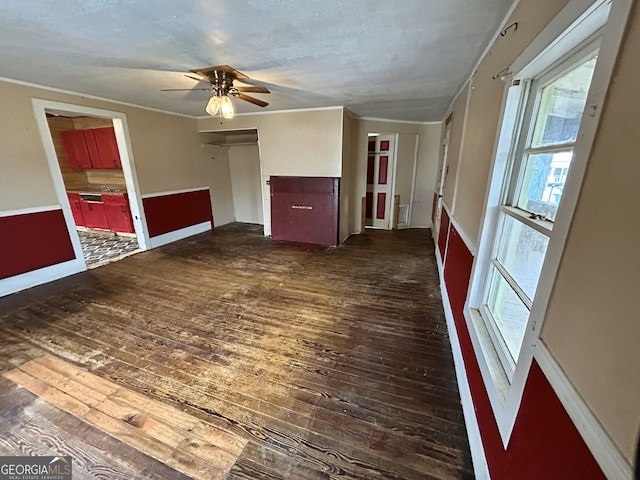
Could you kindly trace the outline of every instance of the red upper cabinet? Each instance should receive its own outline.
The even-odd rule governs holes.
[[[95,139],[101,162],[101,168],[121,168],[121,164],[119,152],[114,129],[113,127],[101,128],[93,129]]]
[[[87,151],[90,159],[91,164],[91,168],[97,169],[106,168],[102,166],[102,160],[98,149],[93,128],[88,130],[77,130],[82,132]]]
[[[61,131],[61,137],[63,145],[69,164],[72,169],[88,169],[92,168],[91,159],[86,143],[84,134],[82,130]]]
[[[121,168],[120,157],[113,127],[80,130],[70,130],[61,132],[62,143],[70,165],[71,169],[116,169]]]

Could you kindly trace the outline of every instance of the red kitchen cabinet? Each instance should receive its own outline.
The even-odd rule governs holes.
[[[109,229],[109,224],[106,215],[104,203],[100,202],[82,200],[81,205],[82,213],[84,218],[85,226],[91,228]]]
[[[93,128],[88,130],[80,130],[83,134],[84,139],[87,150],[91,164],[91,168],[96,169],[100,169],[105,168],[102,164],[102,159],[99,152]]]
[[[121,168],[121,162],[114,129],[113,127],[106,127],[93,129],[95,139],[100,158],[101,168],[109,169],[114,168]]]
[[[72,169],[88,169],[92,168],[91,160],[84,134],[82,130],[70,130],[60,132],[63,145],[69,164]]]
[[[70,165],[71,169],[112,169],[121,168],[121,163],[114,128],[112,127],[105,127],[103,128],[81,130],[70,130],[61,132],[62,143]]]
[[[126,194],[103,194],[102,199],[104,203],[104,207],[110,230],[117,232],[130,233],[134,232],[133,224],[128,201],[128,198]]]
[[[78,226],[85,226],[84,216],[83,215],[81,205],[81,199],[79,193],[67,193],[72,212],[75,223]]]

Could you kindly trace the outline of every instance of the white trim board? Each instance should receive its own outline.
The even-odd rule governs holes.
[[[0,81],[32,88],[59,93],[100,101],[151,111],[164,114],[184,117],[194,119],[198,117],[188,115],[140,105],[122,101],[92,95],[68,90],[57,88],[9,78],[5,77],[0,77]]]
[[[153,249],[185,238],[212,230],[212,221],[207,221],[202,223],[194,225],[177,230],[153,237],[150,240],[150,247]]]
[[[248,112],[238,113],[234,114],[234,117],[242,116],[265,115],[273,114],[290,113],[298,113],[316,111],[338,110],[342,110],[344,106],[329,106],[325,107],[311,107],[295,109],[290,109],[267,111]],[[194,117],[199,120],[203,119],[220,118],[216,116],[204,115],[206,116],[199,116]]]
[[[477,252],[477,247],[453,215],[449,206],[443,201],[441,202],[442,208],[446,211],[449,218],[451,224],[455,227],[457,232],[460,236],[465,244],[465,245],[475,259]]]
[[[388,119],[376,117],[355,117],[355,119],[365,121],[372,121],[389,123],[412,124],[418,125],[433,124],[441,124],[443,121],[430,121],[426,122],[418,121],[400,120],[394,119]]]
[[[48,206],[31,207],[19,209],[11,210],[0,211],[0,217],[18,216],[57,210],[61,210],[63,208],[59,205],[46,205]]]
[[[436,243],[435,248],[435,255],[440,281],[440,288],[446,321],[453,357],[458,387],[473,464],[475,479],[480,480],[491,480],[486,457],[471,393],[458,335],[444,279],[444,269]]]
[[[34,270],[6,278],[0,280],[0,297],[30,288],[81,272],[87,270],[83,257],[75,259]]]
[[[141,196],[143,199],[180,194],[184,193],[188,193],[205,190],[209,190],[208,185],[203,187],[198,187],[182,189],[169,191],[159,192],[144,194]]]
[[[594,414],[573,386],[570,381],[545,344],[541,339],[536,346],[533,355],[538,364],[591,452],[608,479],[631,479],[633,475],[632,467]]]

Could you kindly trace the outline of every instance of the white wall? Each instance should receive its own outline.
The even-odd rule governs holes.
[[[241,145],[237,146],[230,146],[228,152],[230,176],[235,220],[239,222],[260,224],[264,224],[261,185],[260,162],[259,151],[257,145]]]
[[[413,206],[412,211],[411,226],[414,228],[427,227],[431,227],[431,215],[433,203],[433,198],[437,177],[442,124],[430,124],[421,125],[419,136],[419,145],[417,163]]]
[[[234,221],[234,211],[228,153],[226,148],[212,145],[202,144],[201,146],[203,158],[208,167],[201,179],[203,183],[211,186],[210,192],[212,204],[212,209],[214,220],[214,226],[221,226]]]

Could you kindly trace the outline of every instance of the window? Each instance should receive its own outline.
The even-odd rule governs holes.
[[[509,159],[510,164],[500,199],[495,234],[481,304],[479,309],[506,373],[511,379],[519,356],[550,238],[553,234],[553,226],[570,168],[576,139],[597,57],[596,51],[592,50],[587,54],[575,56],[549,69],[534,79],[514,82],[519,92],[520,112],[516,119],[517,128]]]

